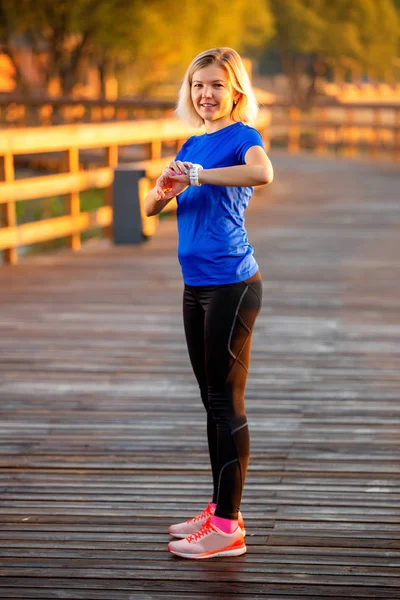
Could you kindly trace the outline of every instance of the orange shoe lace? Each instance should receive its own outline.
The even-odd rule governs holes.
[[[191,519],[186,522],[189,523],[195,523],[197,522],[213,515],[211,508],[211,504],[209,503],[208,503],[207,507],[198,515]]]
[[[212,524],[211,521],[211,516],[203,525],[200,530],[192,534],[188,537],[186,539],[188,543],[199,540],[207,535],[212,532],[215,532],[216,530]]]

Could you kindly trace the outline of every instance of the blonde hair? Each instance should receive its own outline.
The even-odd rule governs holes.
[[[204,122],[195,109],[191,97],[191,87],[194,73],[199,70],[213,64],[221,67],[225,69],[228,75],[230,83],[235,91],[241,94],[236,104],[234,104],[231,114],[232,120],[236,122],[242,122],[246,124],[253,124],[256,119],[258,111],[258,105],[247,73],[244,67],[241,57],[234,49],[223,47],[204,51],[194,58],[187,70],[180,89],[176,112],[178,117],[196,127],[200,127]]]

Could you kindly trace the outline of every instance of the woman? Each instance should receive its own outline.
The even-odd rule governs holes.
[[[201,53],[190,64],[181,87],[177,115],[195,125],[204,127],[205,133],[190,138],[182,147],[175,159],[164,170],[145,200],[145,212],[149,216],[158,214],[173,197],[177,196],[178,254],[184,281],[183,311],[185,332],[190,359],[207,415],[207,432],[214,486],[212,503],[191,520],[169,527],[169,534],[180,539],[169,544],[169,551],[176,555],[194,559],[239,555],[246,552],[244,524],[239,509],[249,457],[249,436],[244,401],[244,394],[250,359],[251,336],[256,318],[261,308],[262,292],[261,277],[244,226],[244,213],[255,186],[270,183],[273,177],[272,166],[264,150],[261,135],[247,124],[254,122],[257,112],[257,104],[239,54],[229,48],[216,48]]]

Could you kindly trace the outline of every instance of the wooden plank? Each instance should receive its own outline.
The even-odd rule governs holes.
[[[4,130],[0,139],[0,156],[8,152],[13,154],[34,153],[65,150],[73,148],[97,148],[133,144],[139,144],[155,142],[160,140],[169,141],[186,138],[193,134],[197,131],[176,118],[168,119],[143,119],[135,121],[126,121],[122,124],[115,122],[96,124],[63,125],[59,126]],[[268,123],[268,110],[261,110],[257,123],[263,128],[264,122]]]
[[[177,137],[187,137],[193,133],[193,129],[174,119],[142,119],[137,121],[125,121],[122,125],[118,123],[105,123],[70,125],[61,125],[57,126],[11,130],[5,130],[0,140],[0,153],[10,152],[14,154],[33,153],[66,150],[70,148],[86,148],[107,147],[111,145],[138,144],[149,143],[155,140],[173,140]]]
[[[76,251],[81,248],[81,238],[79,229],[77,229],[76,224],[79,219],[81,211],[80,206],[80,195],[78,191],[72,190],[67,195],[67,210],[68,214],[71,218],[72,224],[72,228],[71,233],[68,237],[69,246],[72,250]],[[79,160],[79,150],[76,146],[68,149],[66,152],[67,172],[74,174],[78,174],[80,169]]]
[[[335,585],[316,584],[307,590],[307,583],[299,583],[295,584],[283,582],[280,584],[275,581],[267,581],[263,583],[245,582],[236,581],[235,570],[230,570],[230,581],[206,581],[196,575],[196,589],[204,590],[202,594],[207,594],[212,597],[237,597],[244,594],[251,598],[268,594],[269,599],[271,594],[287,595],[291,598],[295,595],[319,598],[330,598],[342,593],[342,597],[371,598],[371,589],[374,594],[374,598],[383,598],[387,600],[398,600],[399,587],[376,586],[372,587],[360,587],[343,584]],[[113,578],[85,579],[83,587],[81,580],[55,577],[51,580],[45,577],[41,578],[37,576],[35,584],[45,590],[49,588],[79,592],[82,598],[93,598],[93,590],[107,590],[108,594],[114,594],[119,591],[131,594],[127,597],[132,599],[132,594],[137,592],[158,593],[163,593],[170,597],[179,598],[181,593],[187,593],[188,581],[176,580],[172,582],[168,580],[136,579],[120,580]],[[33,587],[30,578],[23,578],[3,577],[2,582],[5,587],[20,587],[20,592],[26,587]],[[189,587],[193,589],[193,573]]]
[[[0,248],[7,248],[11,245],[20,246],[32,244],[36,242],[54,239],[68,236],[77,231],[83,231],[90,228],[99,227],[107,227],[112,221],[112,216],[111,207],[104,206],[95,211],[80,213],[78,217],[67,216],[59,217],[21,225],[17,228],[10,228],[4,232],[0,229]]]
[[[215,592],[206,590],[200,594],[192,592],[186,593],[176,590],[171,585],[171,591],[163,591],[152,589],[147,592],[142,593],[136,589],[133,597],[128,589],[124,590],[108,589],[103,590],[99,589],[83,589],[75,588],[66,590],[62,587],[53,590],[48,588],[40,590],[26,587],[19,590],[9,587],[3,592],[9,596],[3,595],[0,588],[0,597],[17,599],[24,598],[37,598],[43,599],[63,597],[67,600],[75,600],[79,598],[87,598],[91,600],[109,600],[111,592],[113,600],[136,600],[164,600],[172,597],[184,600],[213,600],[217,597],[224,598],[233,598],[239,594],[244,598],[260,598],[259,592],[251,586],[247,589],[231,589],[230,585],[225,587],[225,591],[220,589]],[[274,586],[269,586],[270,592],[268,596],[268,600],[304,600],[308,595],[300,588],[295,595],[290,590],[283,594]],[[318,588],[315,593],[325,594],[319,598],[328,597],[332,600],[347,600],[353,589],[343,588],[332,592]],[[397,596],[388,594],[385,598],[397,600]],[[356,597],[368,598],[367,592],[366,595],[356,595]]]
[[[106,150],[106,163],[107,167],[111,170],[112,174],[110,180],[106,186],[99,186],[101,187],[105,187],[104,193],[104,197],[105,205],[112,208],[113,204],[113,191],[112,187],[113,177],[113,173],[118,164],[118,145],[109,145]],[[111,239],[113,234],[113,230],[111,225],[106,228],[105,233],[107,238]]]
[[[10,200],[17,201],[35,199],[39,197],[50,197],[54,195],[64,195],[72,191],[77,192],[92,188],[104,188],[112,184],[113,178],[113,170],[108,167],[73,173],[51,175],[18,180],[7,184],[0,184],[0,204],[8,202]]]

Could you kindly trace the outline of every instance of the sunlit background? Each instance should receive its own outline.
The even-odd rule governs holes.
[[[254,0],[205,0],[201,2],[162,0],[58,0],[2,0],[0,4],[0,93],[14,91],[30,96],[52,95],[110,99],[135,96],[174,98],[177,86],[190,60],[200,51],[215,46],[231,46],[247,57],[256,83],[263,89],[277,96],[305,106],[319,94],[335,94],[334,84],[344,82],[364,85],[380,83],[390,85],[400,82],[399,43],[400,0]]]

